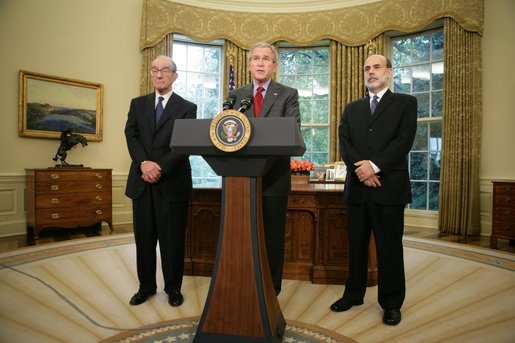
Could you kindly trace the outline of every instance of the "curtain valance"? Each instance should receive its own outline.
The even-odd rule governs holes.
[[[450,17],[466,30],[482,35],[483,25],[484,0],[385,0],[364,5],[344,8],[336,10],[307,13],[249,13],[213,10],[185,5],[166,0],[145,0],[143,6],[141,37],[140,45],[142,50],[156,45],[171,33],[180,33],[198,41],[206,42],[221,38],[228,39],[243,48],[248,48],[256,42],[261,41],[272,43],[283,40],[299,45],[308,45],[323,39],[331,39],[347,46],[355,46],[364,44],[380,34],[389,30],[396,30],[404,32],[412,32],[422,29],[439,18]]]

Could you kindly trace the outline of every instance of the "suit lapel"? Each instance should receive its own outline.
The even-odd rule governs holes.
[[[149,127],[153,129],[155,128],[155,92],[150,94],[149,94],[145,102],[145,106],[146,110],[145,113],[146,119],[148,122]]]
[[[156,125],[155,129],[156,131],[166,123],[172,116],[176,111],[177,104],[178,102],[178,98],[176,94],[172,92],[172,94],[168,101],[167,102],[162,115],[159,122]]]
[[[370,102],[368,95],[367,97],[362,98],[359,106],[360,112],[362,115],[363,120],[368,123],[371,121],[371,117]]]
[[[280,88],[277,83],[272,80],[269,85],[268,89],[267,89],[260,115],[260,117],[267,117],[270,109],[275,101],[276,101],[280,94]]]
[[[385,111],[388,106],[392,103],[393,99],[393,93],[388,89],[379,102],[375,111],[371,119],[373,121],[377,120]]]

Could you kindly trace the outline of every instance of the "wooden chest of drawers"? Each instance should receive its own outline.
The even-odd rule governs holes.
[[[26,193],[25,197],[27,225],[34,229],[34,238],[37,239],[41,230],[50,227],[72,228],[89,226],[106,221],[112,231],[112,186],[111,169],[73,168],[68,168],[26,169]]]
[[[492,219],[492,231],[490,239],[490,247],[496,249],[497,247],[497,239],[502,239],[515,240],[515,181],[493,181],[493,196]]]

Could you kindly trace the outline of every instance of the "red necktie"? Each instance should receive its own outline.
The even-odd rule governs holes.
[[[263,87],[259,86],[256,91],[256,93],[254,97],[254,113],[255,117],[259,117],[260,112],[263,102],[263,97],[262,92],[264,89]]]

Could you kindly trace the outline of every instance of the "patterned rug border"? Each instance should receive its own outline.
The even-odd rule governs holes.
[[[200,316],[183,318],[161,322],[121,333],[115,335],[102,340],[98,343],[140,343],[161,342],[170,341],[175,342],[177,337],[181,342],[186,343],[192,342],[198,323]],[[315,325],[305,323],[293,320],[287,320],[285,336],[282,342],[293,343],[297,342],[310,343],[322,342],[325,343],[358,343],[353,339]],[[161,339],[166,336],[166,340]],[[302,337],[302,340],[297,339]]]
[[[66,255],[83,253],[92,250],[104,248],[115,247],[134,243],[134,237],[132,233],[127,233],[114,236],[110,236],[87,238],[63,242],[49,243],[41,246],[27,247],[18,249],[0,254],[0,270],[6,267],[13,267],[24,264],[36,262],[47,259]],[[403,242],[405,247],[464,259],[511,271],[515,271],[515,254],[479,247],[473,247],[459,243],[448,242],[444,242],[420,238],[404,237]]]
[[[403,243],[404,247],[430,252],[463,259],[488,265],[510,271],[515,271],[515,254],[508,253],[481,247],[472,247],[459,243],[445,242],[409,237],[403,237]]]

